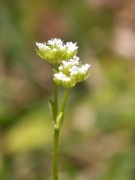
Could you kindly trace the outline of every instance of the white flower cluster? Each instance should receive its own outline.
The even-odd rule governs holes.
[[[76,56],[78,48],[78,46],[76,46],[76,43],[68,42],[65,45],[61,39],[60,39],[55,38],[50,40],[46,43],[36,43],[37,47],[38,47],[37,52],[38,55],[52,64],[56,67],[58,67],[58,68],[57,72],[55,69],[53,78],[56,84],[64,86],[65,88],[69,88],[73,87],[76,83],[82,81],[88,77],[89,73],[89,69],[90,65],[86,64],[84,64],[84,65],[80,62],[79,57]]]
[[[63,60],[61,63],[61,64],[58,69],[58,72],[54,73],[54,81],[59,85],[61,85],[65,87],[65,88],[69,88],[73,87],[76,83],[82,81],[88,77],[89,73],[88,68],[89,70],[90,65],[88,64],[84,64],[86,65],[81,64],[79,60],[79,57],[75,56],[73,58],[68,61]]]
[[[38,48],[37,53],[38,55],[52,64],[57,65],[59,65],[60,64],[62,60],[68,60],[72,58],[73,56],[77,54],[78,46],[76,46],[76,43],[69,42],[68,41],[65,45],[61,39],[60,39],[55,38],[50,40],[46,43],[39,43],[37,42],[36,44]]]

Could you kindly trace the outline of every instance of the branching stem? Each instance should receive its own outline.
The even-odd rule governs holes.
[[[57,121],[57,117],[59,113],[58,110],[58,88],[56,84],[55,83],[54,90],[54,107],[56,108],[54,112],[55,113],[54,116],[55,117],[54,124],[54,133],[53,140],[52,155],[53,176],[53,180],[57,180],[59,179],[58,176],[58,151],[59,139],[59,135],[61,127],[57,128],[59,127],[56,128]],[[60,109],[60,112],[63,112],[64,115],[64,112],[68,96],[69,92],[69,89],[65,89],[65,90],[62,101]],[[59,119],[62,121],[63,121],[63,119]]]

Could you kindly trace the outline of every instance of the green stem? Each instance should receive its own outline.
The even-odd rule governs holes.
[[[54,127],[54,133],[53,146],[53,150],[52,154],[53,152],[52,156],[53,170],[53,180],[58,180],[58,149],[59,135],[60,130],[59,129],[55,129]]]
[[[53,172],[53,180],[58,180],[58,148],[59,138],[60,128],[55,128],[55,125],[54,127],[54,132],[53,141],[52,156]],[[69,92],[69,89],[65,89],[65,90],[61,106],[60,111],[64,113],[64,111],[66,104]],[[55,122],[56,124],[56,120],[58,113],[58,108],[57,110],[57,114],[56,115]],[[53,102],[57,103],[56,102],[58,103],[58,101],[56,101],[56,100],[54,97],[55,101]],[[55,88],[54,92],[57,93],[55,92],[56,90]]]
[[[60,109],[60,111],[64,113],[64,111],[66,104],[69,92],[69,89],[65,89],[65,90],[62,102]]]
[[[54,122],[55,124],[56,120],[58,113],[58,86],[54,81],[54,105],[55,107],[53,117],[54,115]],[[56,65],[54,68],[54,70],[58,71],[56,70],[58,70],[58,66]]]
[[[54,119],[55,123],[54,121],[55,124],[58,113],[58,87],[56,83],[54,81],[54,103],[55,107],[54,111],[55,109],[54,114]]]

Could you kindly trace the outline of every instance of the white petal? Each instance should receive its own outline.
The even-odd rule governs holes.
[[[48,45],[47,47],[46,44],[36,42],[36,44],[39,49],[40,50],[44,50],[49,49]]]
[[[63,41],[62,40],[58,38],[54,38],[54,39],[49,40],[47,44],[51,45],[55,45],[59,46],[63,45]]]

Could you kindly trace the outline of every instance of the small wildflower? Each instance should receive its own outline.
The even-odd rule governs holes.
[[[90,65],[86,64],[82,64],[78,56],[76,56],[78,48],[79,47],[75,45],[78,43],[67,42],[65,45],[62,40],[58,38],[53,38],[55,39],[48,40],[48,42],[44,43],[36,43],[37,47],[38,47],[37,54],[41,57],[46,60],[50,63],[58,66],[58,70],[56,71],[54,71],[54,76],[53,78],[57,85],[61,85],[65,87],[65,88],[69,88],[73,87],[76,83],[84,80],[88,77],[89,73],[89,69]]]
[[[62,61],[61,64],[58,69],[58,72],[55,72],[54,75],[54,81],[59,85],[61,85],[65,87],[65,88],[69,87],[69,88],[73,87],[76,83],[84,80],[88,77],[89,73],[89,69],[90,65],[86,64],[84,64],[84,65],[79,62],[79,58],[76,56],[74,57],[68,61]]]
[[[57,84],[58,85],[64,86],[65,88],[69,88],[73,87],[76,83],[73,79],[65,74],[64,74],[61,72],[54,74],[54,80]]]
[[[55,38],[47,41],[49,42],[46,44],[54,46],[56,45],[57,46],[62,46],[63,45],[63,41],[62,40],[58,38],[59,39]]]
[[[38,47],[37,52],[38,55],[42,58],[46,60],[50,63],[54,65],[60,65],[60,64],[62,60],[66,60],[66,61],[73,58],[77,53],[78,47],[77,45],[76,47],[76,43],[69,42],[68,41],[65,45],[61,39],[60,39],[55,38],[50,40],[46,43],[36,43],[37,47]]]
[[[66,45],[68,52],[75,52],[73,51],[77,50],[78,46],[77,48],[76,43],[68,42],[67,41]]]
[[[85,80],[89,75],[89,69],[90,65],[86,64],[82,65],[78,66],[80,67],[74,66],[69,70],[72,77],[73,78],[77,81],[75,82],[79,82]]]
[[[65,45],[61,39],[54,38],[44,43],[38,43],[37,41],[36,46],[38,47],[37,52],[38,55],[45,60],[54,65],[53,73],[54,87],[54,99],[49,101],[50,111],[51,109],[53,123],[54,127],[54,134],[52,154],[53,179],[58,179],[58,161],[57,163],[58,155],[58,147],[59,133],[61,129],[63,123],[64,117],[65,108],[69,92],[69,89],[76,85],[76,83],[84,80],[88,77],[89,73],[89,69],[90,65],[88,64],[82,64],[80,61],[79,57],[77,57],[77,54],[78,46],[76,46],[76,43],[68,42]],[[59,101],[57,84],[62,86],[65,87],[65,91],[62,100],[60,107],[59,105]]]

